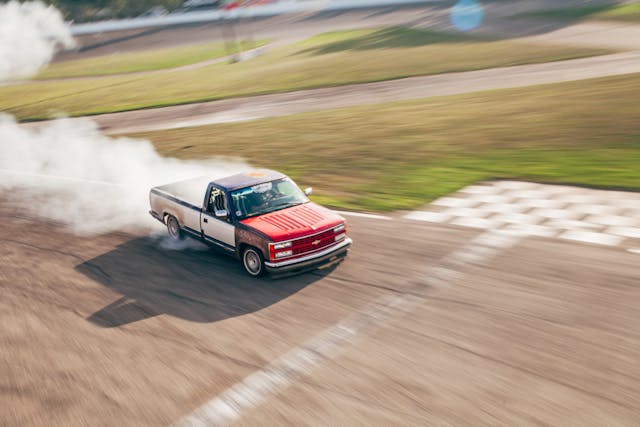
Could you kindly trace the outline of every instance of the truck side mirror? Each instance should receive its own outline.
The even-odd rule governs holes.
[[[304,194],[307,196],[310,196],[311,195],[313,191],[312,187],[308,187],[304,190]]]
[[[214,212],[216,217],[222,219],[226,219],[228,215],[228,214],[227,210],[217,210],[217,208]]]

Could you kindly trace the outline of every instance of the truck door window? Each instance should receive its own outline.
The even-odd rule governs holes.
[[[226,211],[227,213],[225,193],[221,190],[214,187],[211,192],[208,204],[208,211],[212,213],[218,217],[224,217],[226,220]],[[221,214],[224,212],[224,215]]]

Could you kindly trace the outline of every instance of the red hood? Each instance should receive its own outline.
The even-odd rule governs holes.
[[[275,241],[282,241],[296,238],[332,227],[344,222],[343,218],[329,210],[311,202],[303,204],[255,217],[245,219],[240,221],[241,223],[256,229],[265,234]]]

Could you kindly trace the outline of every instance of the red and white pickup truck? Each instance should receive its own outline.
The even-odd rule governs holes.
[[[352,242],[346,234],[346,224],[344,218],[333,212],[310,201],[307,197],[311,192],[310,188],[303,192],[291,179],[281,173],[269,170],[258,170],[213,180],[203,177],[152,188],[150,192],[150,214],[166,225],[170,236],[175,239],[191,236],[240,259],[248,273],[256,277],[266,272],[297,272],[337,263],[344,259]]]

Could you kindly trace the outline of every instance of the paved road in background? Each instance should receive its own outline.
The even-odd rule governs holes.
[[[410,78],[372,83],[350,85],[277,94],[238,98],[209,102],[91,116],[105,133],[128,133],[252,120],[346,107],[466,93],[488,90],[520,87],[538,84],[553,83],[640,72],[640,51],[636,51],[596,57],[538,64]],[[23,125],[35,128],[48,125],[48,120]]]
[[[511,8],[504,10],[498,8],[495,18],[489,19],[482,31],[488,34],[501,34],[505,37],[520,37],[531,42],[554,44],[572,44],[624,50],[624,52],[596,57],[547,63],[409,78],[382,82],[368,83],[224,100],[92,116],[106,133],[125,133],[251,120],[360,105],[365,105],[491,90],[570,81],[640,72],[640,25],[594,22],[566,25],[521,22],[503,17],[518,10]],[[396,10],[383,10],[377,13],[358,11],[341,12],[331,16],[324,13],[317,17],[298,17],[286,16],[271,18],[273,36],[283,31],[275,40],[289,40],[296,35],[301,38],[331,29],[406,23],[412,17],[414,25],[431,28],[445,26],[448,9],[436,5],[426,8],[407,7]],[[121,48],[130,49],[166,43],[169,33],[173,43],[180,39],[181,30],[193,38],[205,37],[193,28],[172,28],[162,37],[163,31],[107,44],[96,50]],[[46,125],[47,121],[25,125],[35,127]],[[298,25],[306,19],[311,20],[308,25]]]

